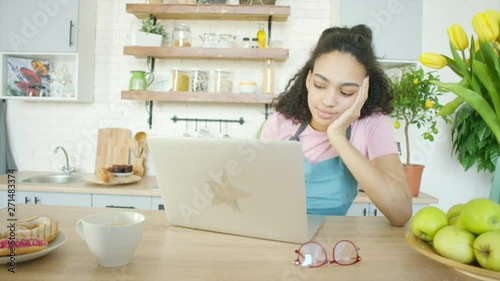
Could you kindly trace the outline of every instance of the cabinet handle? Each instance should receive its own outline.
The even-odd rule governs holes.
[[[118,206],[110,205],[106,205],[106,208],[122,208],[131,209],[135,209],[135,207],[131,206]]]
[[[72,30],[74,26],[73,22],[71,21],[73,20],[70,20],[69,29],[69,46],[70,48],[73,44],[72,39]]]
[[[158,206],[158,210],[165,210],[164,205],[165,204],[159,204]]]
[[[363,216],[366,216],[367,214],[367,210],[365,207],[363,210]]]
[[[25,197],[25,201],[24,199],[25,204],[26,204],[30,203],[30,199],[26,196]]]
[[[34,200],[35,204],[38,204],[40,201],[40,199],[36,196],[35,195]]]
[[[377,217],[377,209],[375,209],[373,213],[375,217],[376,215]]]

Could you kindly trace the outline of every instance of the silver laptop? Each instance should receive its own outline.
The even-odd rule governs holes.
[[[300,143],[291,141],[268,141],[244,139],[181,138],[150,136],[148,140],[152,162],[155,171],[169,223],[173,225],[224,233],[295,243],[304,243],[311,239],[324,221],[324,217],[320,216],[307,215],[303,163],[303,156]]]

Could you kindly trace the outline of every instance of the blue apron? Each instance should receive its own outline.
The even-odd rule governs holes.
[[[333,215],[337,215],[342,216],[346,214],[358,192],[357,186],[357,182],[347,167],[339,156],[325,160],[315,164],[310,164],[308,160],[304,158],[305,183],[306,187],[306,202],[308,214]],[[290,140],[295,141],[300,141],[298,136],[308,125],[310,121],[305,121],[299,128],[295,134]],[[351,126],[346,130],[346,136],[349,141],[351,132]]]

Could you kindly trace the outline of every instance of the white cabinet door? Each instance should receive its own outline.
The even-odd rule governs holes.
[[[349,216],[366,216],[369,214],[370,204],[368,203],[353,203],[348,211],[346,215]]]
[[[162,200],[161,197],[155,196],[153,197],[152,198],[152,210],[164,210],[164,205]]]
[[[34,192],[33,195],[32,203],[37,204],[47,205],[68,206],[73,206],[92,207],[92,199],[91,194],[69,193],[44,192],[43,192]]]
[[[365,24],[372,29],[373,43],[377,56],[383,60],[418,61],[421,53],[422,39],[422,24],[423,6],[422,1],[374,0],[340,0],[339,14],[332,15],[332,20],[338,16],[339,25],[351,27],[358,24]]]
[[[79,0],[71,0],[63,1],[49,0],[45,1],[35,0],[2,0],[0,3],[0,37],[0,51],[27,52],[77,52],[77,41]]]
[[[29,191],[17,191],[16,194],[16,204],[34,204],[33,200],[34,194],[33,192]]]
[[[139,196],[117,195],[110,195],[96,194],[92,194],[92,207],[120,208],[135,209],[142,209],[151,210],[152,203],[151,202],[151,196]]]
[[[46,205],[69,206],[76,206],[91,207],[92,198],[90,194],[70,193],[48,192],[41,192],[21,191],[17,191],[16,194],[16,200],[17,204],[41,204]]]
[[[5,208],[7,207],[8,203],[7,190],[1,190],[0,193],[0,209]]]

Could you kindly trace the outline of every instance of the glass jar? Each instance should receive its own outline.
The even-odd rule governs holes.
[[[196,69],[191,71],[190,79],[191,83],[191,91],[194,92],[207,92],[208,90],[208,86],[209,80],[208,82],[209,77],[209,73],[208,71],[196,70]]]
[[[218,93],[232,93],[233,85],[233,72],[227,71],[217,70],[215,71],[214,72],[214,78],[215,92]]]
[[[190,80],[189,72],[181,70],[175,68],[172,72],[172,91],[177,92],[189,92]]]
[[[175,47],[191,47],[191,41],[192,39],[191,34],[190,27],[184,24],[180,24],[175,26],[173,31],[172,34],[172,46]]]
[[[256,38],[252,38],[251,44],[251,48],[256,48],[260,47],[258,45],[258,39]]]
[[[247,37],[243,38],[243,40],[242,47],[245,48],[249,48],[251,47],[250,40],[248,37]]]

